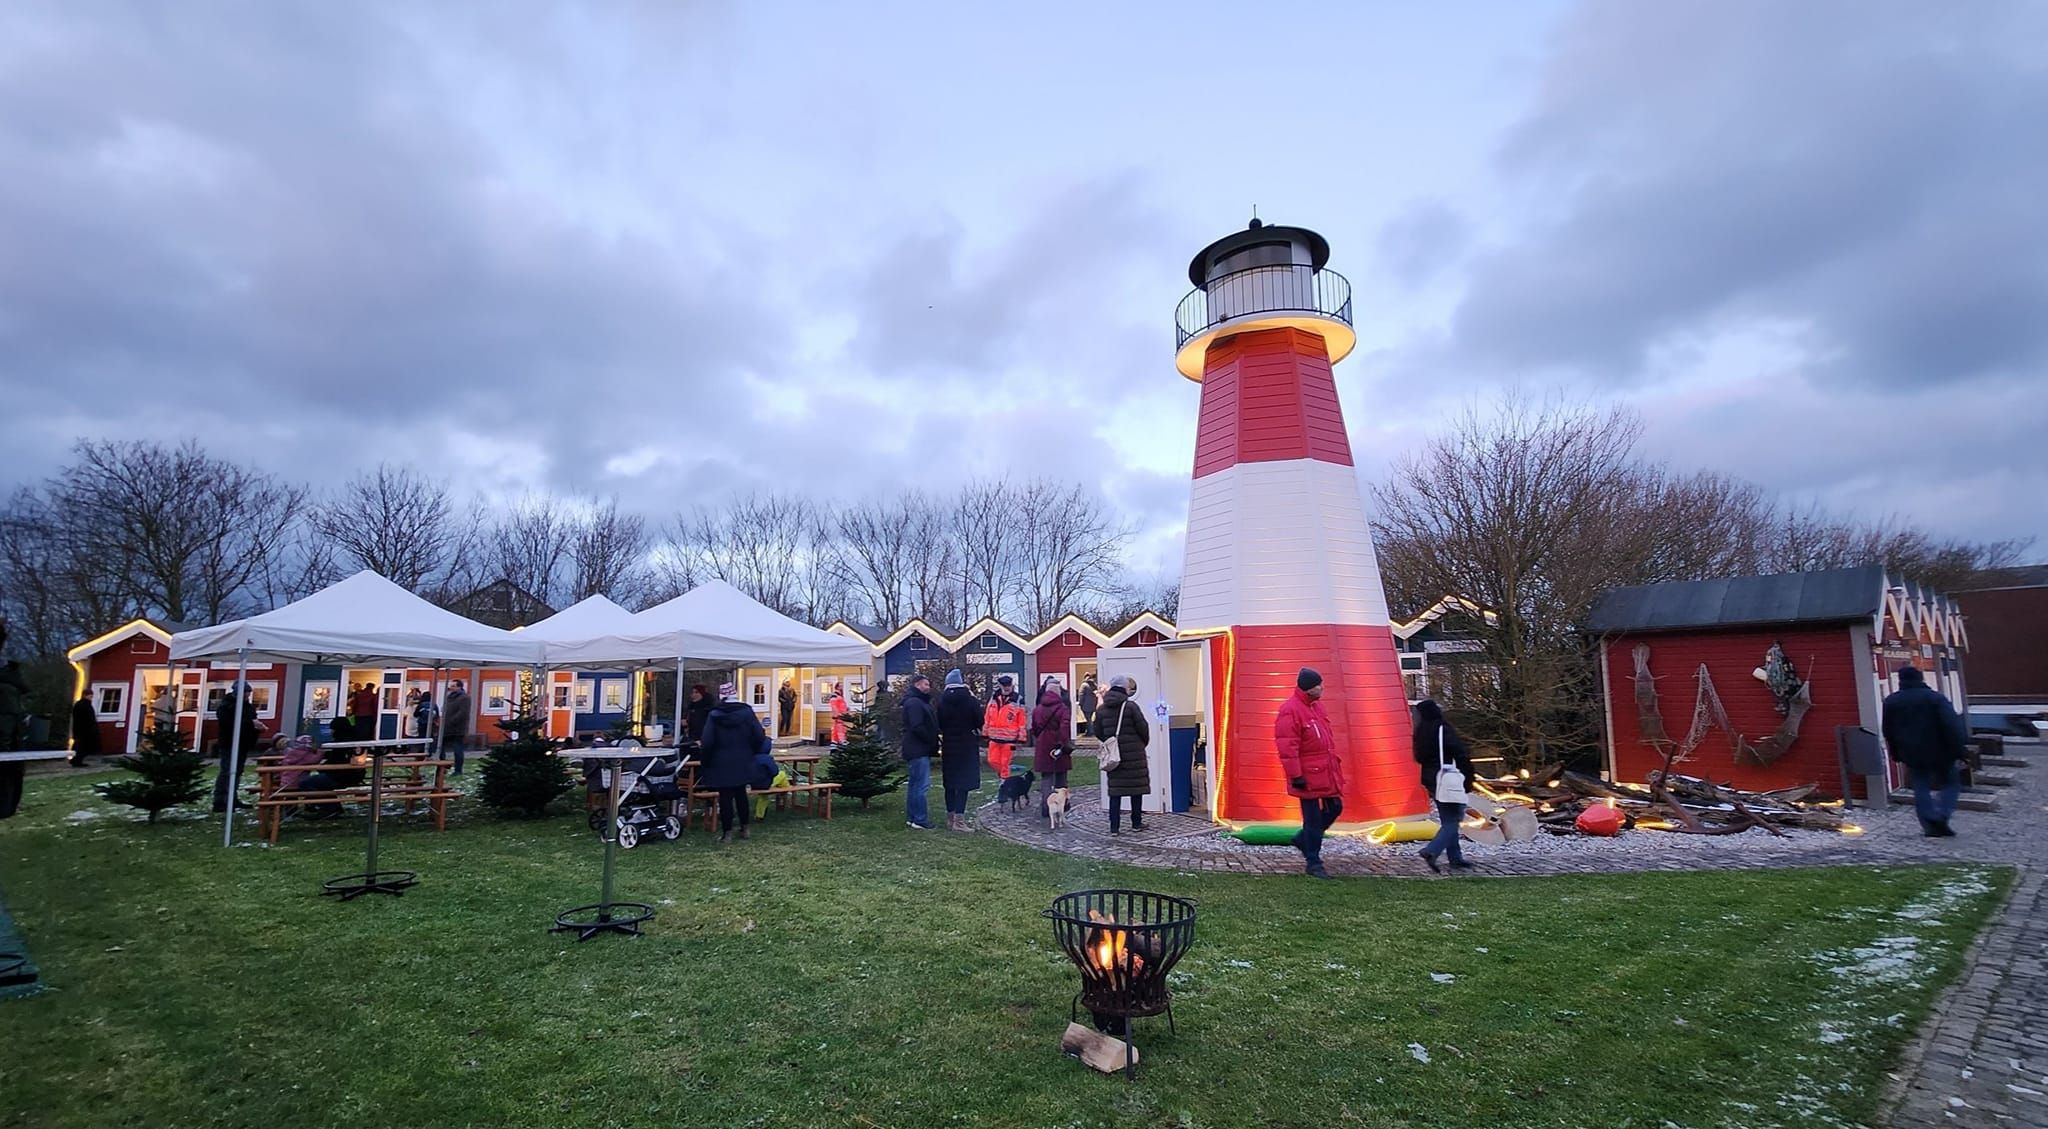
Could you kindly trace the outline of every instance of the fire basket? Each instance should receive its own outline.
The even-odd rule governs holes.
[[[1174,1031],[1168,974],[1193,943],[1197,907],[1191,900],[1135,890],[1105,889],[1062,894],[1046,912],[1060,947],[1082,972],[1082,987],[1070,1007],[1070,1020],[1086,1007],[1099,1031],[1118,1036],[1126,1043],[1128,1072],[1132,1064],[1128,1057],[1131,1019],[1165,1015]]]

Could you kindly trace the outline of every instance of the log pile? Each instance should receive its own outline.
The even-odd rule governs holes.
[[[1751,792],[1691,776],[1654,774],[1648,784],[1612,783],[1564,769],[1527,775],[1478,780],[1472,808],[1474,819],[1499,824],[1520,815],[1503,816],[1517,808],[1532,809],[1536,823],[1545,833],[1573,835],[1578,815],[1591,805],[1606,805],[1622,812],[1625,828],[1711,835],[1735,834],[1755,828],[1780,836],[1786,829],[1825,830],[1853,833],[1858,829],[1843,817],[1841,801],[1812,801],[1813,784],[1767,792]]]

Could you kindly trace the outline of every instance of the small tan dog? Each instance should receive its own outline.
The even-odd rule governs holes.
[[[1057,830],[1065,817],[1069,806],[1070,792],[1065,786],[1051,791],[1047,797],[1046,805],[1051,830]]]

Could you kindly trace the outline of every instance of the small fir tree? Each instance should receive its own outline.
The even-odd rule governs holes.
[[[517,714],[497,724],[510,737],[484,761],[478,797],[485,803],[499,809],[501,814],[534,817],[543,815],[547,805],[577,783],[566,759],[555,754],[555,743],[545,734],[545,720],[536,697],[531,691],[522,694]]]
[[[826,780],[840,785],[841,794],[859,799],[863,808],[868,807],[870,798],[898,790],[904,779],[903,765],[899,755],[880,735],[878,709],[862,702],[852,707],[845,716],[846,740],[832,751],[826,764]]]
[[[96,784],[93,789],[106,800],[147,811],[149,822],[155,823],[161,810],[200,799],[208,793],[204,782],[205,760],[189,746],[181,731],[174,727],[156,725],[144,736],[141,749],[136,755],[120,758],[117,765],[141,777]]]

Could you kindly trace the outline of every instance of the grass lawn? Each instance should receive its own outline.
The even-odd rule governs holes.
[[[1514,880],[1350,880],[1190,875],[1090,864],[970,836],[905,830],[898,796],[825,822],[776,816],[750,842],[717,849],[700,831],[621,854],[619,894],[661,905],[647,936],[576,942],[544,931],[556,910],[596,900],[600,848],[578,814],[504,823],[463,804],[448,833],[388,822],[383,865],[419,870],[423,883],[406,897],[340,904],[315,896],[320,879],[361,868],[360,821],[288,825],[281,847],[220,849],[218,823],[184,819],[146,827],[89,796],[90,776],[32,780],[21,816],[0,826],[0,889],[51,990],[0,1004],[0,1126],[384,1125],[1679,1126],[1838,1125],[1870,1117],[1888,1066],[2011,876],[1998,868],[1849,869]],[[1077,980],[1038,914],[1059,891],[1107,884],[1158,889],[1200,901],[1197,944],[1175,974],[1180,1034],[1141,1020],[1139,1080],[1098,1076],[1055,1051]]]

